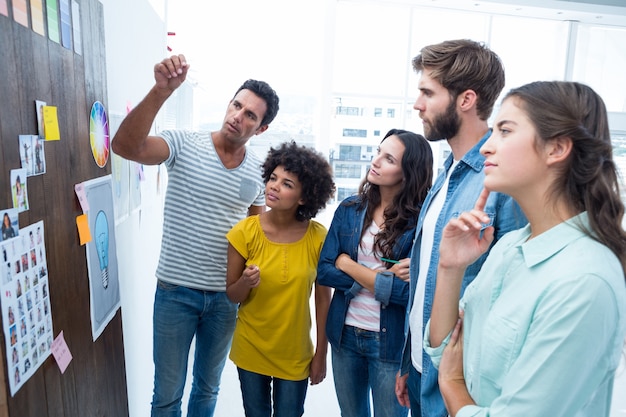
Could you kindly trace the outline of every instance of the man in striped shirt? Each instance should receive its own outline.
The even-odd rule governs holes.
[[[227,246],[225,235],[234,224],[248,215],[261,213],[265,210],[264,185],[261,175],[261,160],[245,147],[251,136],[263,133],[277,114],[279,100],[274,90],[264,81],[248,80],[240,87],[228,105],[221,129],[213,132],[196,132],[177,130],[161,131],[158,136],[149,136],[150,130],[158,111],[175,90],[185,81],[189,66],[183,55],[175,55],[156,64],[154,68],[155,84],[144,99],[130,112],[121,124],[112,142],[112,150],[122,157],[144,164],[165,164],[168,171],[168,186],[165,201],[162,247],[156,275],[158,279],[154,305],[153,344],[155,371],[152,416],[180,415],[181,400],[187,372],[187,360],[192,339],[196,338],[192,391],[189,399],[188,416],[213,416],[221,377],[235,324],[237,306],[229,301],[225,294]]]

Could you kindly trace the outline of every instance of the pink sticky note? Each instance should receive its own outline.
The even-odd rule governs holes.
[[[75,184],[75,191],[82,209],[84,213],[88,212],[89,210],[89,204],[87,199],[86,196],[84,185],[83,183],[78,183],[80,184]]]
[[[65,341],[62,330],[54,340],[51,346],[51,350],[54,357],[62,373],[64,373],[66,369],[70,362],[73,358]]]

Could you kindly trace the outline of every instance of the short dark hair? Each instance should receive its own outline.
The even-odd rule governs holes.
[[[233,98],[242,90],[246,89],[249,90],[266,102],[266,111],[261,122],[261,126],[268,125],[273,121],[276,116],[279,109],[279,99],[274,89],[271,88],[267,82],[257,80],[249,79],[242,84],[236,92]]]
[[[313,218],[326,204],[334,194],[335,188],[331,166],[322,154],[311,148],[297,145],[294,140],[290,142],[284,142],[277,148],[270,148],[266,159],[262,166],[264,183],[268,182],[276,167],[281,166],[287,171],[296,175],[302,186],[302,197],[304,204],[299,207],[295,218],[300,221]]]
[[[503,66],[499,57],[484,44],[466,39],[443,41],[445,42],[424,47],[412,61],[413,68],[417,72],[427,69],[432,71],[430,76],[441,84],[450,94],[454,99],[465,90],[472,90],[477,94],[478,98],[476,107],[478,115],[482,120],[487,120],[491,114],[493,107],[505,84],[505,75]]]

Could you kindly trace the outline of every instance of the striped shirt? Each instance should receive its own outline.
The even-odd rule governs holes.
[[[225,291],[227,254],[228,245],[225,235],[236,223],[247,216],[248,208],[252,205],[261,206],[265,204],[263,180],[261,176],[261,159],[248,149],[242,162],[237,168],[225,169],[215,150],[210,132],[193,132],[178,130],[167,130],[160,133],[170,147],[170,155],[164,162],[168,172],[168,183],[164,206],[164,220],[160,259],[156,273],[158,279],[177,285],[208,291]]]
[[[380,302],[375,299],[374,294],[363,287],[358,293],[350,302],[344,323],[364,330],[380,332]],[[357,261],[361,264],[371,269],[376,270],[384,269],[384,265],[375,255],[373,251],[374,237],[380,230],[373,220],[371,225],[363,236],[358,249]]]

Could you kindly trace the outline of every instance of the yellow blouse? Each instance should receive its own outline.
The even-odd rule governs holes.
[[[240,306],[229,358],[239,367],[248,371],[289,380],[303,380],[309,376],[309,368],[314,352],[311,336],[311,325],[310,298],[313,285],[316,279],[318,258],[327,232],[324,226],[311,219],[306,233],[299,241],[291,243],[276,243],[269,240],[265,235],[261,227],[258,215],[248,217],[237,224],[226,235],[229,242],[246,260],[246,265],[254,264],[258,266],[260,271],[260,286],[252,289],[248,297]]]

